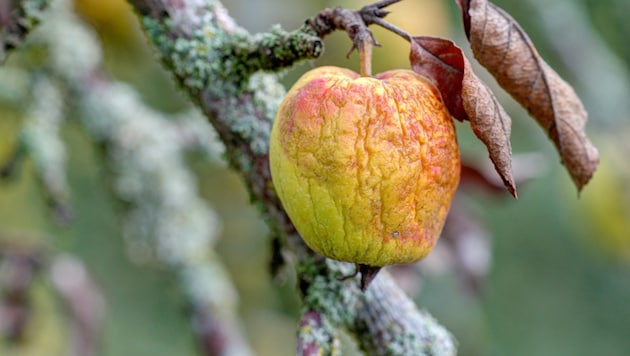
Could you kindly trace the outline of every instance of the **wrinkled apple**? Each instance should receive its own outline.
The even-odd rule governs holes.
[[[371,77],[361,77],[351,70],[334,67],[320,67],[308,72],[293,86],[280,106],[271,134],[270,159],[272,178],[277,193],[288,215],[307,245],[315,251],[329,258],[375,267],[417,261],[429,253],[438,239],[460,177],[460,159],[454,126],[439,92],[429,80],[409,70],[393,70]]]

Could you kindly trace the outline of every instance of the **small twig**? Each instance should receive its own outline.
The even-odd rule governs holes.
[[[322,11],[314,18],[307,20],[305,25],[307,29],[312,30],[317,36],[322,37],[335,30],[342,30],[347,32],[353,44],[347,55],[348,57],[355,49],[360,52],[361,73],[370,73],[363,76],[370,76],[371,74],[371,67],[363,67],[371,61],[365,61],[363,57],[367,56],[371,58],[371,46],[381,46],[374,37],[368,26],[375,24],[384,28],[400,36],[404,39],[410,42],[412,36],[405,31],[398,27],[385,21],[384,17],[390,13],[383,8],[402,1],[403,0],[383,0],[354,11],[342,8],[326,9]]]
[[[376,2],[376,3],[365,6],[364,9],[374,7],[380,9],[387,7],[391,5],[399,2],[403,0],[381,0],[383,1]]]
[[[342,8],[326,9],[322,11],[314,18],[307,20],[304,30],[311,31],[319,37],[323,37],[335,30],[342,30],[346,32],[350,38],[353,44],[348,54],[348,57],[355,49],[361,52],[366,43],[370,43],[373,46],[380,46],[367,26],[377,23],[387,23],[382,20],[390,12],[383,9],[383,8],[398,2],[402,0],[385,0],[364,7],[358,10],[350,10]]]
[[[405,31],[398,27],[386,21],[381,18],[374,18],[371,23],[382,27],[398,35],[409,42],[411,41],[411,35]]]

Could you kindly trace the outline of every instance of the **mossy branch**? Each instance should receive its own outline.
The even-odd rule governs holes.
[[[273,189],[268,162],[268,144],[271,125],[278,106],[286,92],[273,73],[262,74],[260,70],[277,70],[304,59],[316,58],[322,51],[321,37],[337,29],[345,29],[356,44],[356,37],[372,36],[366,26],[375,18],[383,17],[388,13],[382,8],[398,0],[386,0],[356,12],[343,9],[326,9],[307,21],[303,27],[293,32],[286,32],[277,27],[265,34],[252,35],[236,24],[219,1],[180,0],[129,0],[136,10],[144,29],[165,65],[169,68],[182,87],[199,106],[215,128],[226,147],[226,155],[232,167],[242,175],[250,193],[252,201],[257,206],[273,232],[297,258],[298,277],[306,309],[316,314],[305,313],[307,329],[301,330],[299,336],[308,338],[314,328],[329,335],[329,325],[344,327],[357,337],[360,349],[375,355],[450,355],[455,353],[454,341],[448,332],[431,317],[420,311],[394,283],[391,277],[384,272],[376,278],[365,294],[359,289],[358,278],[342,281],[340,277],[350,275],[355,266],[319,257],[304,244],[284,211]],[[336,337],[328,337],[317,353],[334,354]],[[299,339],[298,345],[310,345],[307,340]],[[316,323],[313,315],[322,316]]]

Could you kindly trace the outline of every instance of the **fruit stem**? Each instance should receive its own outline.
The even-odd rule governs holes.
[[[372,77],[372,59],[373,39],[370,37],[365,37],[360,41],[358,52],[359,50],[360,72],[361,77]]]

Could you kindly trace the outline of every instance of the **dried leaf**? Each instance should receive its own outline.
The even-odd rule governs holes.
[[[412,37],[411,46],[410,60],[412,68],[415,72],[433,80],[436,86],[442,94],[443,99],[451,115],[460,121],[468,120],[468,116],[464,109],[461,95],[464,72],[464,57],[460,48],[450,41],[438,37],[422,36]]]
[[[579,190],[590,180],[599,162],[599,153],[586,136],[585,129],[587,114],[582,103],[571,86],[562,79],[539,55],[526,33],[512,17],[499,7],[485,0],[457,0],[463,14],[464,26],[475,57],[497,80],[499,84],[517,100],[538,122],[546,131],[558,150],[562,160]]]
[[[470,64],[461,51],[452,41],[437,37],[419,36],[412,38],[410,59],[412,68],[415,72],[433,79],[441,93],[451,115],[461,120],[468,119],[475,134],[486,146],[495,168],[509,192],[516,198],[515,182],[512,175],[510,135],[512,121],[489,88],[473,73]]]
[[[465,61],[466,67],[463,84],[462,95],[465,111],[469,114],[472,128],[476,136],[482,140],[487,147],[492,161],[504,184],[512,195],[516,198],[517,196],[515,184],[512,172],[510,136],[511,128],[511,119],[492,92],[471,70],[469,62]]]
[[[456,0],[456,2],[460,9],[462,13],[462,17],[465,32],[468,38],[469,36],[470,38],[470,16],[468,11],[470,7],[470,0]]]

